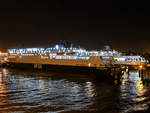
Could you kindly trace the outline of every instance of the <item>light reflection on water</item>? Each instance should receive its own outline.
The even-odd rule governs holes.
[[[150,91],[148,82],[143,81],[143,79],[139,77],[138,72],[134,71],[129,73],[129,75],[124,74],[123,76],[124,78],[121,84],[117,85],[117,86],[111,83],[101,81],[97,82],[89,79],[71,78],[63,77],[59,77],[49,73],[39,73],[38,76],[33,76],[37,74],[36,72],[32,72],[18,71],[12,72],[15,70],[4,69],[0,69],[0,112],[21,112],[19,113],[26,112],[58,112],[67,113],[65,112],[71,113],[80,112],[85,113],[90,112],[101,113],[99,112],[106,113],[113,113],[132,112],[142,110],[148,110],[150,102]]]
[[[150,98],[149,100],[150,95],[147,95],[150,93],[149,89],[150,90],[148,86],[145,86],[143,82],[144,82],[140,76],[139,78],[139,73],[137,71],[131,72],[129,74],[129,78],[128,77],[127,78],[128,74],[125,73],[123,77],[127,79],[123,79],[122,83],[120,87],[120,95],[121,93],[120,97],[122,109],[123,112],[130,112],[141,111],[141,113],[144,109],[144,111],[148,110],[148,105],[149,107]]]

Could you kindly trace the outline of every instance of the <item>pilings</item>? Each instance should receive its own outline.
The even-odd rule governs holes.
[[[138,66],[136,70],[138,71],[139,77],[141,77],[143,79],[144,78],[145,68],[143,65],[139,65],[141,66]],[[128,81],[129,77],[129,73],[131,69],[132,70],[133,67],[132,66],[130,70],[130,66],[126,66],[125,70],[126,74],[126,78]]]
[[[139,70],[139,78],[140,76],[143,80],[144,76],[144,70]]]
[[[144,73],[145,67],[141,65],[140,65],[138,70],[139,72],[139,78],[140,76],[143,80],[144,77]]]

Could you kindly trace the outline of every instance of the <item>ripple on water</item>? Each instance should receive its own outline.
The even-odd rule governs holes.
[[[124,74],[124,79],[120,85],[116,86],[110,83],[106,82],[93,82],[92,80],[76,78],[74,79],[64,77],[52,76],[54,75],[46,72],[47,76],[43,76],[43,74],[38,73],[38,76],[31,76],[37,73],[35,72],[29,72],[21,71],[13,73],[7,69],[6,68],[4,72],[2,68],[0,71],[0,112],[20,112],[18,113],[25,112],[49,112],[58,113],[56,112],[65,113],[77,113],[75,112],[84,113],[89,113],[93,112],[98,113],[100,112],[105,113],[117,113],[126,112],[124,113],[133,112],[145,111],[149,110],[150,100],[150,84],[146,83],[138,76],[137,72],[131,72],[127,80]]]

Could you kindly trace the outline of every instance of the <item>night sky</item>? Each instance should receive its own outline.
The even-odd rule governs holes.
[[[132,1],[118,0],[120,1],[112,0],[101,0],[97,1],[91,0],[92,1],[78,0],[4,0],[0,2],[0,48],[30,47],[47,46],[58,42],[61,40],[66,40],[74,43],[88,49],[100,49],[106,44],[110,44],[114,48],[119,50],[126,49],[131,49],[149,51],[150,53],[150,11],[148,2],[136,1]]]

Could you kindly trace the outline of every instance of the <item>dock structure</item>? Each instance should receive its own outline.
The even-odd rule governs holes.
[[[147,60],[143,57],[139,56],[123,56],[117,59],[120,59],[116,61],[115,64],[120,66],[124,68],[124,70],[126,73],[126,79],[129,79],[130,74],[128,73],[132,70],[134,70],[138,71],[139,77],[144,78],[145,74],[145,72],[148,68],[150,65],[149,65]]]
[[[121,56],[119,57],[115,57],[115,63],[113,63],[122,67],[124,67],[129,69],[133,69],[140,70],[138,69],[142,67],[142,69],[144,69],[148,66],[148,62],[144,57],[138,56]]]

